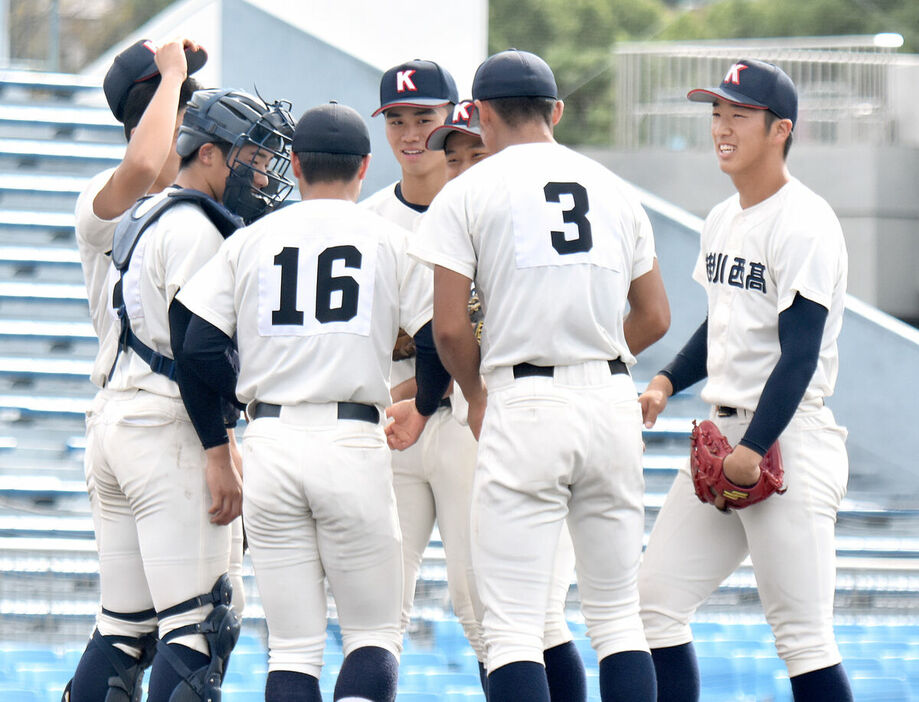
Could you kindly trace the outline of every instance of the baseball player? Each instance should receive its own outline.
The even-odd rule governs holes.
[[[546,614],[544,638],[544,661],[552,701],[586,701],[586,677],[583,664],[567,624],[565,606],[575,562],[574,550],[567,527],[563,525],[555,557],[552,581]],[[455,106],[451,120],[431,133],[426,144],[427,149],[444,151],[449,179],[453,179],[491,154],[482,141],[480,127],[469,124],[476,107],[472,101],[462,101]],[[473,572],[469,569],[466,574],[477,622],[481,623],[483,607],[475,589]],[[477,338],[481,337],[481,305],[476,294],[470,298],[470,315],[477,324]],[[468,486],[470,492],[452,499],[466,499],[465,513],[468,521],[472,485],[470,479]],[[454,415],[459,404],[466,405],[461,393],[453,392]],[[463,529],[467,537],[463,543],[468,563],[469,530],[468,522]],[[398,431],[400,422],[393,422],[386,430],[391,437]],[[480,658],[480,668],[485,686],[484,654]],[[416,405],[410,401],[402,401],[412,410]],[[423,416],[412,412],[417,422]],[[386,413],[395,415],[395,407]]]
[[[412,254],[434,266],[434,332],[439,355],[469,401],[469,428],[480,439],[472,498],[472,558],[477,589],[483,603],[489,701],[551,699],[542,660],[545,611],[561,524],[567,519],[577,558],[579,588],[589,636],[600,660],[600,683],[602,699],[653,700],[656,689],[652,664],[639,619],[637,581],[643,526],[640,411],[628,369],[637,353],[665,333],[670,311],[655,258],[651,226],[635,195],[622,181],[596,163],[553,142],[553,129],[563,112],[551,68],[533,54],[510,49],[488,58],[476,72],[472,90],[484,143],[494,154],[446,185],[431,205],[412,244]],[[485,313],[481,353],[466,312],[473,279]]]
[[[469,555],[469,506],[477,445],[465,427],[464,400],[458,390],[431,410],[430,421],[423,425],[421,442],[393,456],[394,483],[403,538],[404,570],[405,576],[402,621],[403,633],[410,619],[416,583],[424,551],[430,539],[435,519],[446,551],[448,588],[453,608],[479,661],[482,684],[486,688],[485,651],[481,635],[481,609],[474,594]],[[426,142],[450,116],[456,130],[467,131],[471,102],[461,103],[451,74],[434,62],[414,60],[389,69],[380,80],[380,108],[373,114],[385,116],[387,139],[402,169],[402,179],[365,200],[363,205],[407,229],[414,230],[445,181],[460,171],[455,164],[448,169],[442,146],[429,147]],[[564,538],[559,541],[560,554],[552,599],[548,606],[546,641],[546,661],[556,700],[581,700],[587,695],[583,666],[565,621],[564,608],[572,567],[572,554]],[[412,357],[392,364],[392,399],[411,398],[414,394]],[[418,304],[431,305],[432,280]]]
[[[87,455],[87,481],[90,487],[99,548],[102,608],[92,640],[78,666],[70,694],[72,700],[135,699],[145,667],[154,659],[148,695],[151,702],[186,702],[218,696],[223,667],[238,635],[239,621],[230,604],[231,588],[227,574],[230,545],[229,523],[241,512],[240,477],[231,465],[227,471],[205,459],[179,394],[171,352],[170,301],[185,279],[216,251],[221,241],[239,225],[239,219],[216,201],[222,199],[230,209],[245,209],[252,197],[245,197],[238,181],[247,179],[249,188],[279,189],[269,163],[276,154],[253,140],[272,128],[282,111],[246,94],[232,91],[197,91],[188,104],[175,146],[181,162],[175,186],[140,201],[117,225],[112,244],[112,262],[118,273],[108,275],[108,295],[118,331],[117,351],[93,423]]]
[[[90,381],[102,388],[113,363],[117,347],[117,333],[108,310],[105,281],[111,267],[110,253],[115,228],[123,213],[145,194],[159,192],[173,183],[178,172],[179,160],[175,145],[186,104],[199,84],[187,75],[200,69],[206,61],[206,52],[190,39],[169,41],[158,49],[150,40],[140,40],[118,55],[103,82],[103,90],[113,114],[123,124],[128,142],[124,158],[117,168],[104,171],[92,179],[77,200],[75,230],[94,328],[101,342]],[[232,523],[232,543],[229,573],[234,586],[233,605],[241,613],[245,603],[242,581],[243,537],[242,522],[239,518]],[[238,455],[234,433],[230,430],[231,449]],[[98,413],[99,407],[94,405],[89,418]]]
[[[79,197],[75,209],[75,231],[94,329],[100,341],[100,347],[90,380],[100,389],[104,387],[117,350],[117,332],[108,308],[106,280],[111,268],[111,251],[114,232],[122,214],[144,194],[159,192],[173,183],[178,171],[179,159],[174,146],[185,109],[184,105],[199,86],[189,75],[203,66],[207,53],[190,39],[176,39],[157,48],[150,40],[139,40],[116,57],[103,82],[104,94],[115,118],[124,125],[127,142],[124,158],[116,168],[106,170],[93,177]],[[100,391],[87,415],[87,469],[93,464],[93,434],[104,397]],[[95,657],[96,665],[84,660],[81,676],[97,665],[108,670],[99,676],[102,684],[115,673],[91,641],[83,658]],[[97,628],[104,637],[114,634],[124,627],[125,623],[111,621],[118,613],[107,610],[97,616]],[[87,473],[87,483],[95,517],[97,538],[100,532],[99,509],[93,483]],[[107,684],[98,689],[104,697]],[[123,654],[127,647],[122,644],[118,648]],[[98,694],[89,694],[88,698],[99,699]],[[151,620],[144,631],[155,625]],[[69,684],[64,699],[71,693]]]
[[[468,585],[468,501],[457,497],[470,495],[476,448],[476,443],[464,426],[454,418],[450,398],[437,405],[421,440],[409,449],[393,454],[393,478],[402,535],[405,577],[401,626],[404,633],[410,619],[416,584],[424,550],[429,542],[436,517],[446,556],[448,588],[454,611],[479,659],[484,659],[484,648]],[[402,179],[364,200],[361,205],[411,232],[447,179],[444,151],[427,149],[425,144],[432,131],[445,123],[459,99],[454,80],[447,71],[433,61],[415,60],[391,68],[383,74],[380,86],[380,106],[372,115],[385,118],[387,139],[402,170]],[[392,396],[395,401],[415,397],[414,358],[393,362],[391,377]],[[417,304],[430,304],[432,280],[428,271],[428,281]]]
[[[326,638],[326,577],[336,602],[345,657],[336,685],[335,700],[393,701],[401,646],[402,559],[400,531],[381,410],[388,405],[391,353],[399,327],[417,333],[426,311],[415,311],[410,304],[420,296],[410,286],[430,284],[427,276],[411,276],[405,231],[355,204],[369,163],[370,141],[366,124],[353,109],[332,102],[307,111],[298,122],[293,141],[293,161],[302,199],[234,235],[178,296],[192,314],[181,357],[203,380],[225,365],[221,351],[238,336],[240,365],[236,393],[248,405],[250,422],[243,447],[245,465],[244,511],[250,549],[269,630],[269,671],[265,700],[321,700],[318,684]],[[436,406],[450,378],[443,371],[431,395]],[[428,384],[419,376],[419,397]]]
[[[785,161],[797,119],[797,93],[792,81],[779,67],[751,59],[732,64],[719,88],[689,91],[690,100],[713,103],[711,135],[721,170],[730,176],[738,193],[713,208],[703,226],[700,254],[692,277],[708,292],[708,316],[670,365],[653,378],[639,400],[649,428],[666,405],[668,397],[707,377],[701,397],[712,405],[711,418],[734,448],[723,464],[723,474],[741,493],[761,480],[760,460],[778,440],[786,481],[786,492],[738,510],[720,511],[696,498],[688,468],[679,472],[652,531],[640,574],[642,617],[655,664],[661,700],[698,700],[699,682],[689,622],[698,605],[750,554],[766,616],[775,635],[778,652],[787,665],[795,700],[852,700],[852,695],[834,638],[832,617],[835,580],[834,524],[846,487],[848,469],[844,432],[823,401],[833,391],[838,365],[836,341],[842,324],[848,258],[839,222],[828,204],[789,174]]]

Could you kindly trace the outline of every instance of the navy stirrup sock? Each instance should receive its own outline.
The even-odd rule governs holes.
[[[151,670],[147,702],[168,702],[173,690],[184,680],[163,656],[155,656]],[[209,663],[210,657],[198,651],[180,644],[168,644],[171,651],[175,653],[186,666],[193,672]]]
[[[698,702],[700,694],[700,678],[698,664],[692,642],[676,646],[652,649],[651,652],[655,669],[658,689],[658,700],[669,702]]]
[[[318,679],[309,675],[292,671],[281,670],[269,672],[265,690],[265,702],[321,702],[321,697]]]
[[[382,648],[373,646],[365,646],[352,651],[344,660],[335,686],[334,700],[351,697],[355,697],[380,702],[393,702],[396,696],[398,673],[398,664],[394,655]]]
[[[626,651],[605,657],[600,663],[600,691],[603,702],[626,700],[630,702],[655,702],[658,698],[654,667],[651,655],[642,651]]]
[[[488,677],[488,702],[519,702],[523,700],[530,702],[550,702],[549,689],[544,667],[538,663],[527,661],[518,661],[503,666],[491,672]]]
[[[807,702],[824,700],[836,702],[853,702],[853,696],[848,679],[842,664],[827,667],[790,678],[794,699],[798,702]]]
[[[552,702],[586,702],[587,697],[586,680],[586,675],[583,662],[573,641],[544,650],[544,658],[547,678]]]
[[[105,699],[109,686],[109,678],[119,674],[96,644],[90,641],[83,653],[74,674],[70,697],[71,702],[95,702]],[[113,649],[120,662],[127,668],[136,664],[138,660],[118,649]]]

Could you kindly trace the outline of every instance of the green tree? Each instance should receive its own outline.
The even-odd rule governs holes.
[[[615,40],[648,35],[659,26],[664,12],[663,4],[656,0],[492,0],[490,4],[490,25],[489,50],[494,52],[513,47],[534,52],[546,59],[555,72],[560,94],[566,105],[566,113],[556,133],[561,142],[582,144],[608,142],[613,118],[612,107],[612,67],[611,50]]]

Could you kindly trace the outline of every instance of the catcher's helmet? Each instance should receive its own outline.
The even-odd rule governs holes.
[[[203,144],[223,142],[230,145],[226,162],[230,170],[222,200],[224,205],[247,222],[251,222],[284,200],[294,185],[285,175],[290,161],[290,144],[295,126],[289,112],[290,103],[278,102],[268,105],[261,99],[240,90],[197,90],[187,105],[177,141],[177,153],[184,158],[192,154]],[[253,175],[256,171],[268,178],[268,185],[258,190],[253,183]],[[261,154],[270,156],[267,168],[256,167],[255,158]],[[243,160],[239,158],[241,148],[251,144],[258,148]]]

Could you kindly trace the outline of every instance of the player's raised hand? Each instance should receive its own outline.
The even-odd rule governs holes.
[[[405,450],[414,444],[421,434],[429,418],[419,414],[413,397],[396,403],[386,409],[386,416],[393,420],[386,425],[385,430],[389,447],[395,450]]]
[[[665,409],[669,398],[672,394],[672,386],[669,379],[663,375],[656,375],[648,384],[645,391],[638,397],[642,412],[642,417],[645,428],[653,427],[659,414]]]
[[[190,39],[184,38],[178,38],[167,42],[157,48],[154,58],[157,67],[161,75],[165,76],[170,73],[176,73],[180,75],[183,81],[187,76],[187,67],[186,50],[197,51],[200,47]]]
[[[226,525],[241,514],[242,502],[242,483],[240,475],[233,466],[230,451],[228,444],[224,444],[205,451],[206,459],[206,479],[211,498],[211,508],[207,511],[211,516],[210,522],[220,525]]]

